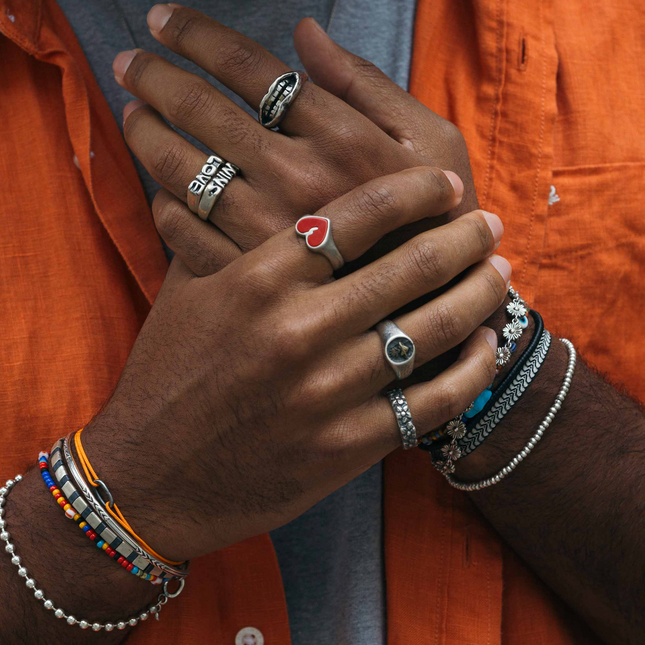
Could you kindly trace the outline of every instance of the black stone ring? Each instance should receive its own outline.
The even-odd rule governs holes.
[[[414,368],[415,354],[415,345],[411,338],[404,333],[393,321],[386,319],[377,325],[376,329],[380,336],[384,344],[384,351],[386,360],[393,370],[397,379],[401,380],[410,376]]]

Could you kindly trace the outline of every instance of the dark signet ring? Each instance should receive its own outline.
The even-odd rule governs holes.
[[[261,101],[258,113],[258,119],[261,125],[266,128],[271,129],[279,125],[285,115],[287,110],[299,94],[303,84],[308,78],[305,72],[301,71],[290,71],[278,77],[271,85],[268,91]]]
[[[415,345],[411,338],[404,333],[393,321],[386,319],[381,322],[376,326],[376,330],[379,334],[383,342],[385,358],[387,362],[393,370],[398,380],[406,378],[411,374],[414,368],[415,354]]]
[[[200,198],[197,214],[204,221],[208,220],[210,214],[215,204],[220,197],[223,191],[234,177],[238,175],[239,171],[238,167],[230,162],[225,162],[218,170],[205,187]]]
[[[321,254],[326,257],[331,264],[333,270],[339,270],[344,264],[344,260],[333,239],[331,228],[331,221],[327,218],[314,215],[305,215],[298,220],[295,226],[296,234],[300,237],[305,238],[307,247],[313,252]]]
[[[199,204],[203,193],[206,186],[225,163],[223,159],[217,155],[210,155],[207,160],[206,163],[188,187],[187,192],[187,204],[189,208],[193,213],[198,214]]]

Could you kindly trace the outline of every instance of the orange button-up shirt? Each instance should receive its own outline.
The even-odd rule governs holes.
[[[458,124],[467,139],[481,206],[501,214],[507,227],[502,252],[514,263],[514,284],[544,316],[550,328],[571,337],[586,358],[645,400],[645,344],[642,340],[645,228],[639,202],[645,159],[645,68],[641,65],[645,16],[637,4],[623,0],[607,0],[590,10],[584,0],[418,0],[411,92],[435,111]],[[118,129],[71,29],[54,0],[0,0],[0,228],[1,431],[0,475],[8,477],[34,464],[38,451],[71,428],[83,425],[109,396],[168,268],[137,175]],[[504,544],[463,494],[455,491],[432,469],[425,454],[395,452],[385,460],[385,549],[389,645],[574,645],[595,643],[572,614]],[[183,594],[165,608],[162,622],[144,622],[129,636],[130,643],[168,645],[233,644],[238,631],[249,624],[263,632],[266,645],[289,645],[288,613],[271,539],[264,534],[198,560]]]

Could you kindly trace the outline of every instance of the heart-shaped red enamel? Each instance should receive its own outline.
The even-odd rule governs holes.
[[[315,248],[321,245],[326,238],[329,227],[329,222],[326,218],[315,216],[304,216],[296,223],[296,231],[301,235],[305,236],[308,244],[311,248]]]

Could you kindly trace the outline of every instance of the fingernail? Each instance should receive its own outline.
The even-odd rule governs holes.
[[[174,10],[174,7],[168,4],[157,4],[151,8],[147,16],[147,21],[150,31],[156,33],[160,32],[164,27],[170,18]]]
[[[458,175],[452,171],[444,170],[444,173],[452,185],[454,190],[456,201],[455,206],[460,203],[463,195],[464,190],[464,186],[462,181]]]
[[[140,50],[130,50],[128,51],[124,51],[118,54],[114,60],[113,65],[113,70],[115,78],[121,84],[131,62]]]
[[[130,102],[124,107],[123,112],[123,122],[124,124],[130,114],[135,110],[143,106],[147,105],[146,102],[139,99],[137,99]]]
[[[494,238],[496,242],[496,248],[498,247],[501,241],[504,231],[504,227],[500,217],[492,213],[486,211],[482,211],[484,217],[488,225],[492,232]]]
[[[501,275],[505,281],[508,290],[510,286],[512,272],[512,268],[510,262],[503,257],[495,254],[493,254],[488,258],[490,262],[494,267]]]
[[[497,333],[493,329],[486,327],[480,327],[484,330],[483,335],[485,336],[486,340],[491,347],[494,352],[496,352],[498,348],[498,342]]]

